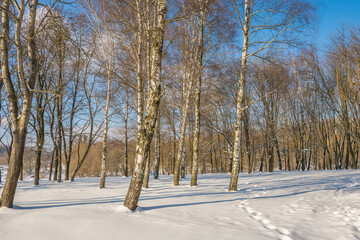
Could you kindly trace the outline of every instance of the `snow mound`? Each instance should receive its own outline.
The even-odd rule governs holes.
[[[128,208],[122,205],[117,207],[116,206],[115,212],[118,213],[132,213],[132,211]]]
[[[0,209],[0,214],[3,214],[12,213],[16,210],[14,208],[2,207]]]

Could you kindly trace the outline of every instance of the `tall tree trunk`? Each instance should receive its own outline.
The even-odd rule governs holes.
[[[352,159],[351,168],[353,169],[357,169],[357,163],[358,149],[355,153],[354,150],[352,150]]]
[[[241,122],[242,114],[244,107],[242,106],[244,93],[244,85],[246,74],[247,53],[248,49],[248,35],[250,24],[250,0],[245,0],[245,12],[242,36],[243,34],[243,46],[242,51],[240,71],[240,75],[238,85],[237,99],[236,106],[236,116],[235,131],[235,135],[233,151],[233,164],[231,173],[231,177],[229,187],[229,191],[237,191],[237,187],[239,171],[240,151]]]
[[[190,186],[196,186],[197,184],[198,164],[199,147],[200,127],[200,105],[201,85],[201,78],[200,76],[196,83],[195,96],[195,125],[194,129],[193,146],[193,153],[191,175],[191,179]]]
[[[140,196],[143,181],[144,161],[148,158],[150,147],[154,132],[155,125],[158,118],[158,111],[161,95],[161,72],[165,26],[166,25],[165,21],[167,10],[167,0],[158,0],[156,6],[157,16],[154,26],[155,24],[153,43],[151,58],[152,62],[152,70],[150,80],[148,86],[148,100],[147,115],[145,118],[144,123],[138,134],[138,138],[135,161],[135,167],[128,191],[123,205],[131,210],[135,210]]]
[[[32,0],[30,6],[28,25],[28,34],[27,47],[29,70],[29,80],[25,82],[23,66],[24,62],[23,58],[24,56],[20,39],[20,33],[25,7],[25,2],[21,2],[18,19],[16,23],[15,39],[17,46],[17,62],[18,76],[23,93],[22,110],[20,116],[19,115],[18,101],[10,75],[8,57],[9,59],[9,44],[8,42],[10,29],[9,28],[9,12],[10,0],[4,0],[2,6],[4,10],[2,12],[2,29],[0,42],[1,54],[1,70],[2,80],[4,83],[9,104],[13,134],[13,145],[6,179],[1,196],[0,207],[7,207],[12,208],[19,176],[21,164],[23,160],[23,156],[28,125],[32,103],[33,91],[36,82],[37,68],[35,38],[35,25],[36,13],[38,1],[36,0]]]
[[[53,179],[53,181],[56,181],[57,172],[58,168],[57,150],[57,143],[56,139],[55,120],[56,100],[54,99],[53,107],[49,107],[49,113],[50,111],[49,117],[50,137],[53,144],[52,156],[51,165],[51,170],[49,174],[49,180]],[[52,170],[54,174],[52,176]]]
[[[197,69],[195,69],[196,73],[195,100],[195,127],[194,134],[193,151],[192,166],[191,179],[190,186],[196,186],[197,184],[198,165],[199,153],[200,129],[200,121],[201,87],[202,78],[203,58],[203,53],[204,49],[203,48],[204,27],[205,15],[204,2],[205,1],[201,0],[200,5],[200,24],[199,28],[200,28],[198,44],[198,58],[196,62]]]
[[[268,166],[269,172],[273,172],[274,170],[274,147],[272,143],[273,141],[270,139],[268,139],[269,144],[270,143],[268,147],[269,164],[269,168]]]
[[[57,155],[58,159],[58,163],[57,182],[61,182],[62,172],[62,147],[63,133],[62,135],[63,129],[62,123],[63,117],[63,103],[64,83],[63,74],[64,54],[64,50],[65,44],[63,35],[60,35],[59,39],[58,37],[59,45],[57,46],[59,49],[59,61],[58,66],[59,68],[58,87],[56,99],[57,124],[57,147],[58,153]]]
[[[251,160],[252,158],[251,153],[252,153],[251,149],[250,136],[250,115],[250,111],[247,109],[245,109],[243,117],[244,117],[243,121],[244,123],[244,127],[245,141],[247,153],[248,161],[248,173],[249,175],[252,171],[252,164]],[[248,104],[248,99],[247,94],[244,99],[246,99],[245,104]]]
[[[216,173],[219,173],[217,156],[216,152],[217,152],[215,147],[214,152],[214,159],[215,169]]]
[[[173,135],[172,148],[172,171],[173,175],[175,173],[175,169],[176,165],[175,164],[176,158],[175,154],[176,156],[176,138],[175,121],[175,116],[171,119],[173,119],[173,126],[172,131]],[[179,167],[178,171],[179,173],[180,165]]]
[[[49,176],[48,180],[50,181],[52,177],[52,173],[54,161],[55,150],[53,149],[52,151],[52,155],[50,163],[49,172]]]
[[[287,138],[287,151],[286,149],[287,153],[287,170],[290,171],[291,171],[290,158],[290,142]]]
[[[145,161],[144,179],[143,184],[143,188],[149,188],[149,181],[150,165],[150,153],[149,155],[148,153],[147,158]]]
[[[281,153],[280,151],[279,142],[275,133],[275,137],[274,141],[277,154],[278,160],[278,162],[279,170],[283,170],[282,165]]]
[[[62,94],[60,93],[58,98],[57,101],[57,115],[58,123],[57,128],[58,126],[57,135],[57,158],[57,165],[58,169],[57,174],[57,182],[61,182],[62,170]]]
[[[264,143],[264,147],[261,154],[260,161],[259,171],[262,172],[264,171],[265,160],[264,157],[265,159],[266,146]]]
[[[39,185],[40,174],[41,162],[41,158],[42,150],[39,149],[36,153],[36,159],[35,168],[34,185]]]
[[[160,115],[156,122],[155,137],[155,152],[154,156],[155,158],[154,175],[154,179],[158,179],[159,174],[160,158]]]
[[[104,125],[103,140],[102,153],[101,172],[101,178],[99,188],[101,189],[105,187],[106,169],[106,161],[107,149],[108,135],[109,121],[108,110],[109,112],[110,101],[111,95],[110,97],[111,83],[112,79],[111,78],[111,72],[109,71],[108,73],[107,86],[106,105],[104,111]]]
[[[184,146],[184,150],[182,159],[181,168],[181,179],[184,179],[186,174],[186,142],[185,140]]]
[[[195,120],[194,140],[193,141],[193,153],[192,166],[191,179],[190,186],[196,186],[197,184],[198,163],[199,146],[200,128],[200,94],[201,88],[200,90],[201,85],[201,81],[199,76],[199,80],[197,80],[195,92]]]
[[[59,151],[58,150],[58,146],[56,145],[54,152],[55,150],[55,155],[54,170],[53,181],[56,181],[57,180],[58,172],[58,163],[59,165],[58,160],[59,160],[58,155]]]
[[[70,116],[69,129],[69,134],[68,143],[69,149],[68,147],[68,151],[67,155],[65,150],[66,163],[65,176],[65,180],[68,181],[70,180],[70,165],[72,158],[72,152],[74,141],[73,132],[74,120],[77,108],[77,104],[80,80],[80,72],[81,52],[81,47],[79,47],[78,50],[78,63],[76,67],[76,76],[75,83],[72,100],[72,104]],[[63,140],[64,142],[65,149],[66,151],[65,141],[65,137]]]
[[[213,150],[214,149],[210,148],[210,160],[211,170],[210,170],[212,174],[215,172],[214,166],[213,155]]]
[[[125,124],[124,129],[124,138],[125,143],[124,156],[124,160],[123,175],[126,177],[128,177],[128,120],[129,110],[128,112],[129,104],[128,99],[129,91],[127,87],[126,92],[126,97],[125,101],[126,101],[125,111],[125,115],[124,124]]]
[[[182,114],[181,125],[179,143],[176,156],[175,165],[174,180],[173,184],[175,185],[179,185],[179,180],[181,169],[181,165],[183,165],[185,153],[185,138],[186,130],[187,116],[190,98],[190,95],[192,90],[192,86],[193,80],[191,79],[186,89],[186,92],[184,93],[182,109]],[[184,83],[185,85],[185,80]]]

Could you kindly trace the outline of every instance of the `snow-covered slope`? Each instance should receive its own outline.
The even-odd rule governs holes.
[[[71,182],[56,183],[42,180],[39,186],[33,187],[31,178],[19,183],[14,209],[0,208],[0,240],[27,239],[47,240],[86,239],[199,239],[351,239],[360,239],[360,171],[319,171],[317,172],[290,172],[258,173],[249,175],[241,174],[239,180],[239,192],[227,192],[229,174],[199,175],[199,187],[188,187],[190,179],[182,180],[181,186],[173,187],[171,176],[160,176],[160,180],[151,180],[149,189],[143,190],[139,204],[141,208],[136,212],[131,212],[121,206],[126,193],[130,178],[107,178],[107,189],[98,190],[99,178],[84,178]]]

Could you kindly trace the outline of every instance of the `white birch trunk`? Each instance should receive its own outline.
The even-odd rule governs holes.
[[[166,0],[159,0],[156,7],[157,15],[154,32],[154,36],[151,56],[152,62],[151,76],[150,77],[148,87],[148,91],[147,114],[144,120],[144,124],[138,132],[138,139],[135,162],[135,167],[128,191],[123,205],[131,210],[135,210],[140,196],[144,173],[144,162],[148,157],[151,143],[157,118],[158,118],[158,111],[161,95],[161,84],[160,86],[161,76],[162,55],[165,27],[165,20],[167,11]]]
[[[149,188],[149,182],[150,166],[150,154],[147,154],[147,159],[145,159],[145,166],[144,175],[143,188]]]
[[[180,168],[182,163],[183,163],[185,152],[185,136],[186,130],[187,116],[190,97],[191,92],[192,88],[192,80],[190,80],[188,88],[187,87],[186,92],[184,95],[184,99],[182,109],[182,113],[181,128],[180,132],[179,145],[177,151],[175,163],[174,180],[173,184],[175,185],[179,185],[179,181],[181,168]]]
[[[124,155],[124,165],[123,169],[124,169],[123,175],[126,177],[128,177],[128,117],[129,113],[128,109],[129,107],[129,103],[128,96],[129,98],[128,87],[126,90],[126,100],[125,115],[125,119],[124,124],[125,122],[124,131],[125,144]]]
[[[198,163],[200,130],[200,110],[201,84],[202,78],[203,56],[203,47],[204,25],[204,19],[205,15],[204,10],[204,4],[203,0],[201,0],[200,7],[200,23],[199,29],[200,29],[198,41],[198,55],[196,73],[195,100],[195,128],[194,135],[193,150],[192,169],[190,186],[196,186],[197,184]]]
[[[111,73],[112,72],[108,71],[107,88],[106,101],[106,105],[104,111],[104,127],[103,138],[102,155],[101,172],[100,189],[105,188],[106,168],[106,162],[107,148],[108,134],[109,122],[109,118],[108,114],[111,96],[110,89],[111,91],[111,84],[112,80],[111,77]]]
[[[242,114],[244,107],[242,106],[244,93],[244,85],[246,73],[246,68],[248,45],[248,35],[250,23],[250,5],[251,0],[245,0],[245,11],[243,31],[243,46],[242,51],[239,82],[238,83],[238,87],[236,107],[236,115],[235,132],[235,136],[233,150],[233,162],[231,172],[231,177],[229,187],[229,191],[237,191],[237,187],[239,171],[240,159],[240,148],[241,126],[241,122]]]

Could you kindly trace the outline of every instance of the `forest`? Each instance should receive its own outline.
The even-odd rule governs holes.
[[[327,46],[321,46],[313,36],[318,26],[321,6],[310,0],[84,0],[76,1],[2,0],[0,52],[1,71],[0,92],[1,101],[0,118],[1,163],[7,172],[1,195],[0,206],[12,208],[18,181],[28,176],[33,177],[33,185],[39,185],[41,178],[59,182],[74,181],[81,177],[100,177],[99,188],[105,188],[107,176],[131,177],[123,205],[133,211],[137,208],[141,190],[149,187],[149,178],[157,179],[170,174],[174,186],[181,185],[184,178],[189,177],[191,186],[197,186],[198,174],[229,173],[229,191],[237,191],[239,174],[243,172],[250,174],[259,172],[357,169],[359,165],[360,133],[360,26],[344,26],[334,31]]]

